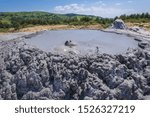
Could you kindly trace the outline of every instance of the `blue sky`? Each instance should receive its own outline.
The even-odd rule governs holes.
[[[150,13],[150,0],[0,0],[0,10],[1,12],[12,11],[43,11],[57,13],[63,13],[61,14],[70,13],[74,13],[83,14],[100,16],[105,17],[114,17],[118,15],[125,14],[137,13],[148,12]]]

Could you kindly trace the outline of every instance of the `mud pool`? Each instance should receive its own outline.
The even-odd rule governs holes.
[[[25,42],[28,44],[41,49],[47,52],[53,51],[59,53],[65,52],[72,51],[76,53],[80,53],[84,54],[96,52],[102,53],[113,54],[118,54],[123,53],[127,51],[127,49],[133,49],[137,47],[138,45],[138,43],[131,37],[130,37],[123,35],[113,33],[109,33],[96,30],[60,30],[58,31],[54,30],[56,31],[46,31],[36,36],[29,39],[25,39]],[[72,48],[71,48],[64,46],[64,44],[66,40],[70,40],[78,45]]]

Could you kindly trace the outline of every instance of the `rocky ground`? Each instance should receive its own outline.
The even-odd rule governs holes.
[[[118,99],[125,100],[147,99],[150,94],[150,43],[145,41],[139,43],[139,48],[129,51],[123,55],[114,55],[100,54],[89,56],[80,56],[71,54],[65,55],[55,55],[51,53],[47,53],[40,50],[36,48],[30,47],[17,39],[17,40],[6,41],[0,42],[0,99],[3,100],[22,100],[26,99],[31,100],[35,99],[40,100],[59,100],[57,99],[66,100],[99,100],[106,99],[111,100]]]

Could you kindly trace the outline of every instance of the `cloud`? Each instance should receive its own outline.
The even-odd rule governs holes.
[[[127,14],[134,11],[133,9],[117,8],[119,7],[112,6],[108,6],[104,3],[103,2],[99,2],[99,4],[97,3],[89,6],[84,4],[70,4],[62,6],[57,6],[54,8],[54,12],[56,13],[60,13],[64,14],[69,13],[75,13],[80,14],[93,15],[105,17],[113,17],[124,14]]]
[[[100,0],[101,1],[96,2],[96,4],[102,4],[104,2]]]
[[[134,3],[133,2],[132,0],[130,0],[126,2],[130,3]]]
[[[121,3],[117,3],[114,5],[119,6],[121,5]]]
[[[102,1],[101,0],[97,2],[96,1],[95,5],[106,6],[106,4]]]

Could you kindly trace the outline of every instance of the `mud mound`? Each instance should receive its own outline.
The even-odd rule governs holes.
[[[117,19],[113,22],[112,27],[114,29],[126,29],[127,28],[123,20],[119,19]]]

